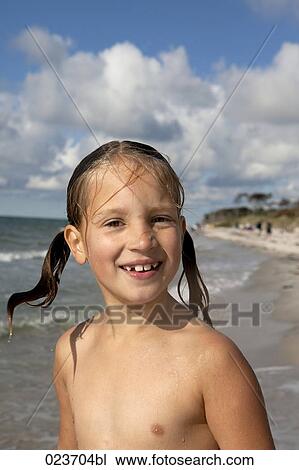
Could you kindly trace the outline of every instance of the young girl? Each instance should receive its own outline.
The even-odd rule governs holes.
[[[42,306],[49,306],[57,294],[61,274],[71,252],[78,264],[88,262],[105,299],[105,308],[94,317],[66,331],[56,343],[54,366],[54,381],[60,406],[60,427],[58,449],[273,449],[274,447],[261,390],[253,371],[235,344],[224,335],[214,330],[208,313],[209,297],[197,267],[193,241],[186,228],[185,218],[181,215],[184,199],[184,191],[177,176],[166,158],[153,148],[140,143],[127,141],[112,141],[102,146],[83,159],[74,170],[67,189],[67,210],[68,224],[52,241],[44,261],[40,281],[31,291],[13,294],[8,301],[8,314],[11,334],[13,310],[18,304],[44,298]],[[178,286],[178,292],[182,303],[178,303],[168,292],[168,287],[179,268],[182,258],[183,270]],[[189,305],[185,303],[180,293],[180,284],[185,273],[189,288]],[[204,318],[199,319],[199,308]]]

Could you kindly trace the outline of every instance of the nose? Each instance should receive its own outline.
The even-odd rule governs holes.
[[[134,250],[134,249],[146,251],[157,246],[158,244],[154,231],[150,228],[145,228],[143,224],[143,226],[139,228],[135,226],[131,231],[128,246],[129,250]]]

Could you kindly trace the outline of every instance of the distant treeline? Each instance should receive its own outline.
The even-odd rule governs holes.
[[[249,194],[247,193],[239,193],[234,200],[234,203],[239,203],[244,199],[246,199],[251,207],[244,206],[224,208],[219,209],[215,211],[204,214],[203,220],[201,221],[202,225],[207,223],[219,226],[233,226],[237,223],[248,223],[255,224],[260,221],[268,221],[272,222],[274,226],[292,230],[294,228],[299,226],[299,200],[292,203],[289,199],[283,198],[279,201],[271,201],[272,194],[258,193]]]

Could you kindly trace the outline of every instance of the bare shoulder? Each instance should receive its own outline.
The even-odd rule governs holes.
[[[55,346],[55,360],[62,361],[65,355],[66,354],[71,352],[71,341],[79,327],[82,325],[83,327],[83,321],[82,324],[77,325],[75,325],[71,327],[62,334],[58,339]]]
[[[199,372],[204,380],[202,381],[204,394],[209,395],[211,390],[215,390],[216,385],[222,392],[225,388],[232,391],[236,387],[240,393],[240,397],[246,395],[250,396],[253,394],[261,403],[265,403],[263,397],[259,383],[251,366],[242,352],[239,348],[229,337],[206,324],[203,322],[193,328],[193,335],[196,340],[196,354]]]
[[[93,322],[93,318],[84,321],[71,327],[62,334],[58,339],[56,344],[56,348],[58,351],[63,350],[68,347],[68,345],[73,337],[83,337],[87,331],[89,327]]]
[[[74,325],[64,332],[58,339],[56,343],[55,350],[55,355],[59,357],[62,355],[60,354],[67,352],[70,343],[70,339],[71,335],[75,330],[77,326],[78,325]]]
[[[234,359],[248,364],[244,356],[236,344],[227,336],[211,327],[202,321],[198,321],[189,328],[192,337],[197,345],[199,356],[210,370],[214,368],[216,370],[220,367],[224,367],[230,363]]]
[[[202,379],[201,384],[205,408],[206,417],[209,427],[221,449],[273,449],[274,445],[268,420],[264,398],[258,381],[252,368],[236,344],[225,335],[206,325],[202,325],[196,333],[199,342],[198,367]]]

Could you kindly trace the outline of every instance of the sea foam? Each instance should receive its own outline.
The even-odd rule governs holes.
[[[46,250],[37,251],[35,250],[29,250],[27,251],[22,251],[4,252],[0,252],[0,262],[4,263],[8,263],[17,260],[23,260],[37,258],[44,258],[47,252]]]

